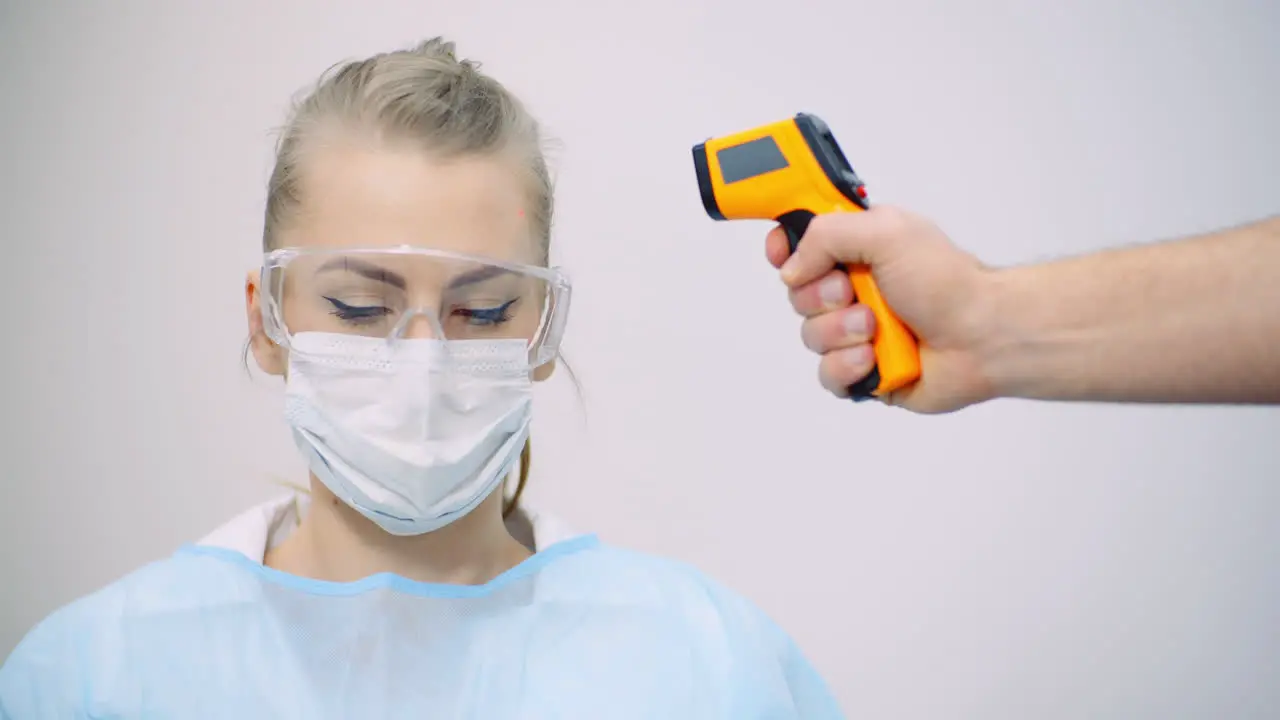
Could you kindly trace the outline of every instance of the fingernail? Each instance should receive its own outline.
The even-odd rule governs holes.
[[[852,369],[860,369],[864,368],[872,362],[872,348],[868,345],[860,345],[856,347],[847,349],[844,353],[843,359],[847,366]]]
[[[844,300],[844,287],[847,281],[843,277],[833,276],[823,280],[819,287],[819,294],[822,301],[827,305],[831,307],[835,307],[841,304]]]
[[[862,337],[866,335],[868,330],[868,320],[865,312],[858,310],[855,310],[845,313],[843,320],[844,328],[846,335],[854,337]]]

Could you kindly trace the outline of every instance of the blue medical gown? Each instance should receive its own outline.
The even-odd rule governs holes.
[[[283,574],[226,549],[190,546],[54,613],[29,633],[0,670],[0,717],[10,720],[109,718],[302,718],[648,719],[825,719],[842,717],[830,692],[790,639],[754,606],[684,565],[602,544],[592,535],[556,543],[483,586],[424,584],[385,574],[350,583],[326,583]]]

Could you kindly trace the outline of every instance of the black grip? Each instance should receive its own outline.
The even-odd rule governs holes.
[[[800,242],[815,214],[806,210],[794,210],[781,215],[777,219],[787,235],[789,246],[789,254],[794,254]],[[864,377],[847,388],[848,395],[854,402],[861,402],[872,398],[881,381],[878,366],[873,364],[872,370]],[[837,269],[844,270],[844,265],[837,265]]]
[[[847,392],[853,401],[860,402],[874,398],[874,392],[880,384],[881,380],[877,365],[873,365],[872,370],[860,380],[848,386]]]
[[[794,210],[779,216],[777,220],[785,230],[788,238],[789,248],[789,254],[795,253],[802,238],[815,214],[806,210]]]

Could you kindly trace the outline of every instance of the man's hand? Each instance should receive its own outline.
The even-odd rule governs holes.
[[[1000,270],[990,270],[958,248],[931,222],[901,209],[879,205],[866,212],[820,215],[813,219],[792,258],[780,227],[767,235],[767,254],[788,287],[793,307],[805,318],[801,335],[806,346],[821,355],[820,376],[823,386],[836,395],[871,371],[874,324],[869,309],[853,303],[851,282],[834,265],[868,265],[887,304],[919,339],[923,377],[913,386],[895,392],[884,401],[920,413],[943,413],[997,397],[1096,402],[1280,403],[1280,217],[1198,236]]]
[[[855,304],[848,274],[835,270],[836,263],[868,265],[887,304],[916,335],[920,344],[923,377],[913,386],[902,389],[883,400],[919,413],[946,413],[994,397],[996,391],[982,373],[978,355],[983,314],[990,312],[993,274],[973,257],[957,248],[934,224],[909,212],[889,206],[877,206],[866,212],[825,214],[814,217],[792,258],[784,231],[777,227],[766,236],[767,259],[781,270],[793,306],[804,319],[801,334],[805,346],[821,356],[819,376],[823,386],[837,396],[846,397],[846,388],[869,373],[875,360],[870,342],[875,330],[874,316],[866,306]]]

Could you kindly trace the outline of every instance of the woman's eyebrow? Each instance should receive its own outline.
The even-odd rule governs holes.
[[[407,287],[407,282],[403,276],[374,264],[355,258],[343,257],[330,260],[321,265],[317,270],[317,274],[328,271],[339,271],[352,272],[372,280],[382,282],[404,291]]]
[[[486,266],[462,273],[450,279],[448,286],[451,290],[468,285],[476,284],[487,281],[493,278],[517,274],[503,268],[495,266]]]
[[[317,273],[334,271],[351,272],[372,280],[385,283],[401,290],[407,289],[407,281],[402,275],[372,263],[356,258],[345,257],[331,259],[323,264],[317,269]],[[458,274],[448,281],[448,289],[455,289],[488,281],[497,278],[516,274],[509,270],[496,266],[486,266]]]

